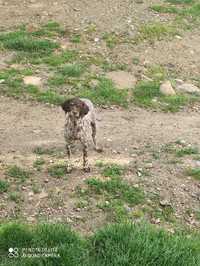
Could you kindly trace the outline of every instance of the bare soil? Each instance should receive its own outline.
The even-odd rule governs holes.
[[[23,202],[19,205],[10,201],[7,194],[1,195],[0,210],[0,219],[21,218],[33,222],[43,219],[63,221],[70,223],[81,231],[87,233],[106,223],[106,216],[100,209],[96,208],[96,202],[91,200],[89,208],[76,208],[78,199],[74,195],[77,186],[85,187],[84,180],[90,177],[99,176],[99,171],[95,164],[97,160],[131,166],[131,170],[125,178],[133,184],[143,188],[146,194],[151,193],[158,193],[161,200],[168,200],[175,211],[175,216],[182,223],[196,228],[200,228],[200,221],[195,218],[195,212],[200,210],[200,182],[184,175],[184,169],[195,166],[199,166],[200,161],[190,156],[185,156],[180,164],[170,163],[172,159],[171,155],[161,152],[160,159],[155,159],[152,154],[161,151],[162,147],[181,139],[184,143],[194,145],[200,149],[199,133],[200,129],[199,109],[197,105],[193,110],[186,109],[176,114],[157,112],[136,107],[125,109],[114,107],[110,109],[97,108],[98,118],[98,141],[104,148],[103,154],[97,154],[91,149],[89,156],[92,168],[91,173],[85,174],[81,169],[81,152],[76,150],[73,161],[76,166],[75,170],[65,180],[52,178],[45,169],[38,173],[33,167],[33,163],[39,157],[33,152],[36,147],[54,149],[62,152],[62,156],[41,155],[48,166],[58,162],[66,160],[65,156],[63,132],[64,120],[64,115],[61,108],[28,102],[24,102],[1,96],[0,101],[0,178],[5,179],[7,166],[14,164],[32,170],[33,174],[30,180],[20,188],[20,192],[23,197]],[[24,0],[20,2],[16,0],[4,1],[0,0],[0,26],[4,29],[12,28],[23,23],[33,25],[37,25],[51,19],[57,21],[74,30],[85,29],[90,23],[97,25],[99,37],[106,30],[123,32],[128,28],[130,18],[135,26],[145,21],[160,20],[167,21],[172,15],[164,15],[160,17],[149,10],[149,5],[160,1],[144,1],[140,2],[129,0],[119,1],[109,0],[99,1],[95,0],[51,1]],[[130,65],[129,71],[133,73],[141,73],[147,65],[160,64],[168,66],[178,74],[180,78],[187,80],[199,76],[200,68],[200,36],[198,31],[194,30],[186,33],[182,37],[178,36],[169,41],[161,41],[151,45],[144,43],[139,46],[133,47],[125,44],[119,45],[112,50],[113,58]],[[102,45],[94,48],[93,44],[80,44],[80,49],[108,54],[106,48]],[[7,60],[13,55],[3,52],[0,61],[0,67],[4,68]],[[41,192],[37,194],[32,193],[32,187],[33,183],[40,187]],[[130,64],[135,57],[139,58],[139,65]],[[137,175],[142,170],[148,171],[149,175]],[[130,26],[130,34],[134,34],[134,30]],[[152,222],[160,223],[154,219],[149,218]]]

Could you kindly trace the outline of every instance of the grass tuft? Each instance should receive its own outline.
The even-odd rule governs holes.
[[[7,171],[7,173],[6,171],[7,176],[17,179],[23,182],[29,178],[30,176],[30,172],[28,172],[28,171],[21,168],[15,165],[14,166],[10,166]]]
[[[190,168],[186,170],[186,174],[194,178],[195,178],[195,179],[200,181],[200,168]]]
[[[54,165],[49,167],[48,170],[48,172],[52,177],[61,178],[67,174],[67,172],[66,165],[57,164],[59,165]]]
[[[100,78],[99,83],[95,88],[85,88],[80,91],[79,94],[81,97],[85,97],[91,99],[94,103],[102,105],[110,105],[114,104],[122,106],[127,107],[128,103],[127,99],[128,95],[128,94],[127,90],[120,90],[116,88],[115,87],[111,81],[105,78]]]
[[[194,155],[199,154],[199,151],[197,147],[186,147],[181,149],[180,149],[176,151],[176,156],[178,157],[182,157],[186,155]]]
[[[0,193],[7,192],[7,191],[9,187],[9,183],[8,182],[4,180],[0,180]]]
[[[92,190],[99,194],[106,192],[111,199],[119,199],[125,202],[136,205],[137,204],[141,203],[144,199],[144,195],[142,191],[140,189],[136,188],[133,187],[124,181],[123,182],[120,178],[116,178],[112,177],[110,180],[102,181],[100,179],[92,178],[87,180],[87,183]]]

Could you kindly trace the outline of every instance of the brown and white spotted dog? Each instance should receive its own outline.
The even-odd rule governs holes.
[[[91,128],[93,143],[97,152],[101,152],[103,150],[97,147],[96,138],[96,123],[94,106],[90,100],[81,98],[72,98],[74,99],[67,100],[62,104],[62,108],[65,112],[66,116],[64,135],[66,142],[66,146],[69,162],[71,155],[71,145],[77,140],[81,142],[83,149],[83,167],[84,171],[89,172],[90,168],[88,162],[88,135]],[[71,169],[70,163],[68,163],[67,169],[70,173]]]

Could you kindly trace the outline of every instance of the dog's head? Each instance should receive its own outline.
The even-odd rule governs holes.
[[[84,117],[89,111],[89,107],[82,101],[78,98],[74,98],[72,99],[66,100],[61,106],[65,113],[70,113],[68,114],[78,119]]]

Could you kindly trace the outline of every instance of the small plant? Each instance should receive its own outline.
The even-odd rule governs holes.
[[[103,40],[105,40],[107,47],[111,48],[111,49],[115,47],[119,42],[119,37],[113,32],[111,33],[105,33],[103,36]]]
[[[72,77],[76,77],[76,78],[80,77],[85,70],[85,67],[83,65],[77,64],[68,64],[64,66],[59,70],[60,71],[58,72],[64,76]]]
[[[176,151],[176,156],[178,157],[182,157],[186,155],[194,155],[199,153],[199,151],[197,147],[186,147],[181,149],[180,149]]]
[[[105,165],[103,169],[102,174],[106,177],[118,177],[122,176],[123,172],[124,172],[124,168],[121,166],[116,164],[113,164],[109,165]]]
[[[142,25],[139,29],[139,32],[137,36],[136,37],[135,41],[138,42],[145,40],[150,41],[160,40],[164,38],[165,37],[173,36],[173,35],[177,34],[177,31],[175,27],[173,27],[173,26],[158,22],[154,22],[156,23],[150,23]]]
[[[79,96],[88,98],[92,100],[94,102],[98,104],[105,105],[109,105],[114,104],[126,107],[128,104],[127,97],[128,99],[128,91],[126,90],[120,90],[115,87],[112,81],[109,80],[105,78],[100,78],[99,83],[95,88],[85,88],[79,92]]]
[[[6,174],[10,177],[12,177],[21,181],[22,182],[23,182],[29,178],[30,176],[30,172],[19,167],[15,165],[14,166],[10,166],[7,171]]]
[[[39,172],[41,170],[41,166],[45,164],[45,160],[41,158],[40,158],[36,159],[37,160],[33,163],[33,167],[37,169]]]
[[[0,193],[7,192],[7,191],[9,187],[9,183],[8,182],[4,180],[0,180]]]
[[[12,202],[13,201],[17,203],[21,202],[23,200],[21,195],[20,192],[12,192],[9,194],[9,198]]]
[[[186,173],[187,175],[192,177],[195,178],[195,179],[200,181],[200,168],[190,168],[186,170]]]
[[[80,34],[76,34],[72,36],[70,40],[72,41],[70,42],[76,43],[80,43],[81,41],[81,35]]]
[[[110,180],[102,181],[98,179],[94,178],[89,179],[88,178],[87,183],[92,190],[96,193],[101,194],[106,192],[109,198],[114,199],[119,199],[123,201],[134,205],[143,202],[144,198],[144,194],[143,193],[139,188],[135,188],[123,181],[119,178],[113,178],[113,176]]]
[[[61,164],[57,165],[54,165],[48,168],[48,172],[52,177],[61,178],[67,174],[67,170],[65,165],[60,165]]]

